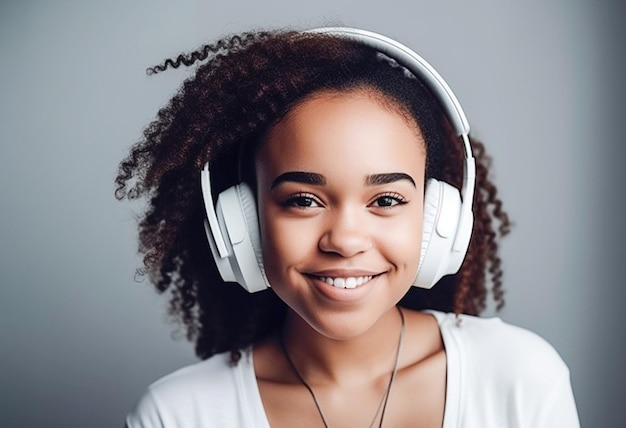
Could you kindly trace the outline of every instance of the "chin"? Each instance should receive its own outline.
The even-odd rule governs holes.
[[[382,308],[378,311],[374,312],[370,310],[366,311],[356,309],[339,311],[335,310],[316,310],[315,315],[310,316],[306,313],[301,314],[296,311],[293,316],[298,318],[297,324],[301,324],[303,328],[306,326],[320,335],[326,338],[339,341],[343,341],[355,339],[371,331],[375,326],[379,325],[379,321],[393,309],[396,305],[392,305],[389,309]]]

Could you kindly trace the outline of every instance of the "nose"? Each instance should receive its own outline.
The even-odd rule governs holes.
[[[350,257],[369,250],[373,245],[366,223],[358,214],[355,210],[347,209],[338,209],[333,215],[329,216],[325,230],[320,239],[318,245],[319,249],[324,252],[337,254],[343,257]]]

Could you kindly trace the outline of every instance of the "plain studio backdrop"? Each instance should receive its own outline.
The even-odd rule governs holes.
[[[226,34],[252,28],[311,27],[337,23],[376,31],[406,43],[430,61],[451,85],[465,109],[475,135],[484,140],[494,159],[494,177],[516,227],[503,244],[507,306],[498,316],[533,330],[549,340],[569,365],[583,427],[619,426],[625,395],[624,291],[623,264],[622,176],[624,105],[624,10],[617,2],[568,0],[507,2],[497,0],[457,1],[388,0],[377,2],[321,0],[299,4],[275,0],[251,3],[191,0],[29,1],[9,0],[0,5],[0,373],[0,427],[120,427],[124,417],[151,381],[195,359],[191,347],[167,320],[164,301],[145,283],[134,282],[134,272],[140,261],[136,254],[135,215],[142,205],[117,202],[112,195],[117,164],[187,74],[178,70],[148,78],[145,68]]]

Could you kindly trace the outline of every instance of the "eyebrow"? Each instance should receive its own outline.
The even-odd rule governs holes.
[[[320,174],[307,172],[296,171],[292,171],[281,174],[273,180],[270,189],[272,190],[281,184],[285,182],[293,182],[314,185],[322,186],[326,185],[326,180],[324,176]]]
[[[387,184],[403,180],[407,180],[416,188],[416,183],[412,177],[405,173],[395,172],[393,173],[374,174],[366,177],[365,183],[370,186],[381,185]]]
[[[272,190],[284,182],[293,182],[313,185],[324,186],[326,185],[326,180],[323,175],[316,173],[296,171],[290,171],[280,175],[275,179],[273,181],[270,188]],[[395,172],[393,173],[389,173],[373,174],[366,177],[365,184],[369,186],[383,185],[403,180],[408,180],[415,188],[416,184],[412,177],[405,173]]]

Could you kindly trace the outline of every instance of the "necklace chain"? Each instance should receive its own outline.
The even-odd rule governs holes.
[[[405,329],[405,320],[404,315],[401,309],[397,307],[399,313],[401,318],[401,326],[395,360],[391,375],[385,392],[377,408],[372,421],[368,427],[371,428],[374,424],[382,410],[380,418],[379,428],[382,428],[387,404],[391,389],[397,373]],[[319,413],[325,428],[330,428],[318,399],[313,389],[305,380],[298,370],[291,358],[284,343],[283,335],[279,334],[279,343],[284,354],[293,371],[296,375],[301,383],[306,387],[312,398]]]

